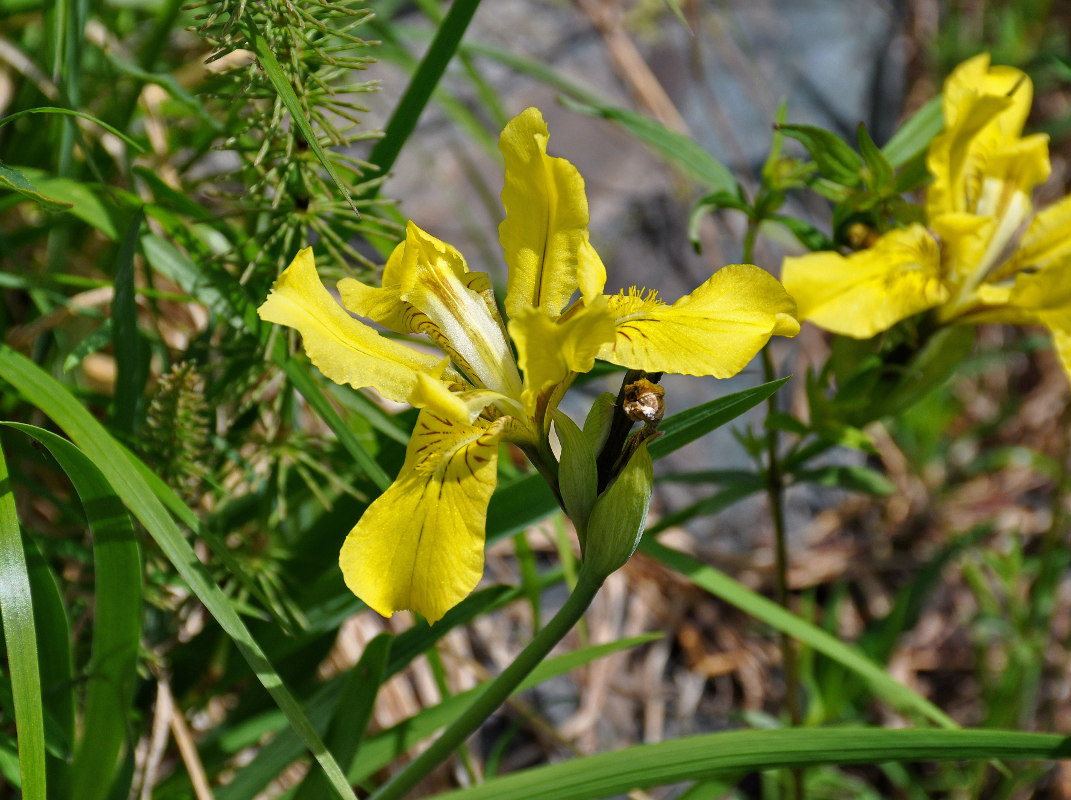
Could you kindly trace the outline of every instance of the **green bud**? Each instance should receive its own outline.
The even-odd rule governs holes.
[[[653,465],[645,441],[636,450],[615,480],[597,499],[588,519],[585,563],[605,577],[624,565],[637,548],[644,529],[653,485]]]
[[[575,525],[583,553],[586,546],[586,530],[589,517],[596,500],[598,482],[595,452],[585,435],[571,419],[559,410],[555,410],[553,417],[555,428],[561,447],[558,475],[559,489],[566,510]]]
[[[584,422],[583,432],[595,453],[600,453],[609,435],[615,408],[616,398],[613,393],[606,392],[597,396]]]

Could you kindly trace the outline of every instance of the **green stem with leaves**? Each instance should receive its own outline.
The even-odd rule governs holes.
[[[787,535],[784,517],[784,479],[780,459],[780,439],[776,426],[770,425],[766,431],[767,449],[766,488],[774,531],[775,545],[775,581],[776,601],[785,610],[790,611],[788,580],[788,558]],[[791,726],[798,727],[802,722],[802,712],[799,694],[800,687],[797,655],[794,641],[788,633],[781,632],[780,641],[785,678],[786,703]],[[744,238],[742,255],[744,263],[753,263],[754,247],[760,221],[751,215]],[[768,344],[761,352],[765,382],[776,379],[773,363]],[[792,780],[795,799],[801,800],[803,796],[802,775],[801,770],[792,770]],[[768,419],[772,419],[778,412],[777,392],[768,398]]]
[[[576,585],[563,606],[504,671],[492,681],[467,710],[445,730],[435,742],[369,798],[369,800],[399,800],[436,767],[450,756],[515,691],[517,687],[546,657],[554,647],[580,620],[594,598],[606,577],[584,564],[579,572]]]

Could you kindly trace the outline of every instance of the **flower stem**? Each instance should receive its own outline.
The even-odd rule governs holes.
[[[488,685],[484,691],[463,714],[444,730],[440,737],[389,781],[371,796],[368,800],[399,800],[422,779],[447,758],[511,695],[516,688],[580,619],[591,603],[606,577],[583,565],[577,577],[577,583],[563,606],[504,671]]]
[[[776,600],[781,607],[789,611],[787,538],[784,517],[784,481],[779,458],[780,439],[776,427],[770,425],[767,434],[767,492],[775,537]],[[785,678],[786,704],[791,725],[797,728],[802,722],[802,714],[800,706],[798,664],[795,643],[788,633],[781,632],[780,641]],[[755,217],[749,217],[748,225],[743,244],[743,259],[747,264],[752,262],[759,225]],[[776,378],[768,343],[761,352],[765,380],[769,382]],[[792,788],[794,800],[803,800],[803,773],[799,768],[791,771]],[[768,413],[771,417],[778,412],[777,393],[773,393],[768,399]]]

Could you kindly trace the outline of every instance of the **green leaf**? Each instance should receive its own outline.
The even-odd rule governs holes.
[[[706,215],[726,208],[740,211],[749,217],[753,216],[753,208],[741,197],[738,187],[736,191],[720,191],[705,195],[694,204],[689,215],[688,224],[688,236],[696,253],[701,252],[700,231],[701,224]]]
[[[29,402],[48,416],[98,465],[115,492],[151,535],[191,589],[231,638],[256,675],[326,772],[336,793],[347,800],[357,800],[341,770],[312,727],[303,711],[223,593],[215,583],[178,527],[138,472],[133,469],[123,450],[92,415],[71,396],[67,389],[26,358],[7,347],[0,347],[0,376],[9,383]],[[0,582],[6,588],[7,580]]]
[[[887,478],[879,472],[861,465],[829,465],[816,469],[796,472],[793,477],[796,483],[811,483],[823,486],[840,488],[878,496],[890,496],[896,493],[896,486]]]
[[[989,730],[904,730],[867,728],[811,729],[800,728],[706,734],[623,749],[528,770],[488,781],[479,786],[436,795],[440,800],[592,800],[646,788],[761,770],[829,765],[870,764],[897,761],[923,762],[997,758],[1008,759],[1063,759],[1071,756],[1071,738],[1058,735]]]
[[[859,154],[837,135],[827,130],[813,126],[785,124],[778,127],[782,133],[801,142],[824,176],[842,185],[853,187],[859,184],[864,163]]]
[[[126,740],[134,693],[141,627],[141,563],[138,542],[130,517],[121,501],[96,465],[72,443],[44,429],[20,423],[2,423],[29,435],[48,449],[71,480],[83,505],[93,538],[94,568],[94,619],[90,659],[86,672],[83,736],[78,743],[71,768],[70,800],[103,800],[108,797],[117,771],[120,749]]]
[[[37,189],[26,177],[22,172],[17,169],[9,167],[0,160],[0,185],[16,192],[34,201],[47,211],[58,212],[66,211],[74,207],[74,203],[62,201],[47,196]]]
[[[100,119],[83,111],[59,107],[38,107],[20,111],[6,116],[0,120],[0,127],[12,122],[21,117],[30,114],[56,114],[77,117],[93,122],[120,139],[140,153],[144,153],[146,149],[133,139],[121,131]]]
[[[72,744],[75,733],[75,698],[76,688],[71,648],[70,626],[59,583],[34,539],[24,535],[23,541],[33,602],[38,648],[38,663],[42,690],[46,751],[46,782],[51,795],[57,797],[69,797],[69,768]]]
[[[893,167],[898,169],[926,150],[930,142],[944,128],[944,123],[941,96],[936,96],[925,104],[906,122],[896,131],[882,149],[884,156]]]
[[[916,712],[947,729],[959,727],[950,717],[929,701],[896,681],[880,667],[855,649],[768,599],[748,589],[722,572],[702,563],[689,555],[663,545],[648,534],[641,541],[640,549],[646,554],[689,578],[696,585],[776,629],[791,636],[856,673],[869,684],[874,692],[898,709]]]
[[[402,148],[409,138],[440,79],[457,50],[472,18],[481,0],[455,0],[446,15],[438,26],[433,40],[387,124],[383,137],[374,146],[368,160],[376,169],[378,175],[384,175],[390,170]]]
[[[739,196],[738,184],[731,171],[688,136],[671,130],[660,123],[634,111],[591,102],[582,102],[568,98],[562,98],[563,105],[576,112],[616,122],[647,145],[655,153],[680,170],[682,174],[717,191]]]
[[[114,405],[113,425],[128,436],[133,436],[138,418],[138,407],[141,400],[148,375],[147,365],[143,365],[141,336],[138,327],[135,291],[135,257],[143,216],[140,209],[135,215],[122,241],[115,269],[114,290],[111,313],[114,352],[117,370]]]
[[[255,28],[250,15],[242,15],[242,23],[246,28],[247,41],[283,103],[289,112],[293,123],[300,131],[311,150],[357,216],[360,215],[347,187],[340,180],[331,162],[321,146],[296,93],[271,50],[267,41],[261,32]]]
[[[788,381],[787,377],[715,399],[664,419],[659,429],[664,434],[649,445],[651,456],[656,460],[661,458],[734,419],[767,399]]]
[[[341,765],[354,765],[370,719],[378,690],[385,677],[393,638],[390,634],[382,633],[367,644],[358,662],[350,671],[325,736],[325,742]],[[323,773],[316,771],[308,774],[295,794],[293,800],[320,800],[328,789]]]
[[[44,719],[33,604],[25,556],[10,478],[3,452],[0,447],[0,610],[14,701],[22,796],[26,800],[46,800],[46,772]]]
[[[834,241],[808,222],[791,216],[779,214],[771,214],[766,217],[767,221],[779,223],[792,233],[795,238],[809,250],[813,252],[825,250],[832,250],[835,246]]]
[[[873,190],[880,193],[888,189],[893,182],[894,172],[893,168],[885,156],[872,140],[864,124],[860,123],[857,130],[857,139],[859,151],[862,156],[870,177],[870,185]]]

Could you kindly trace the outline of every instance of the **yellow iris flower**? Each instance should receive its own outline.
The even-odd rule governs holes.
[[[546,155],[548,132],[539,110],[530,107],[507,125],[498,143],[505,161],[504,218],[498,233],[509,271],[505,308],[509,322],[502,321],[487,274],[470,271],[458,251],[409,222],[405,239],[388,258],[380,288],[346,278],[337,284],[345,310],[319,281],[310,247],[301,251],[278,279],[259,312],[260,318],[297,329],[309,358],[330,380],[358,388],[371,387],[387,398],[421,408],[403,465],[395,482],[368,507],[341,547],[340,565],[350,590],[386,617],[400,609],[413,609],[433,623],[472,591],[482,575],[486,510],[495,485],[500,441],[513,441],[537,460],[556,468],[548,443],[552,413],[576,374],[590,370],[597,358],[635,369],[727,377],[741,370],[773,334],[792,336],[799,331],[794,304],[780,284],[767,273],[751,265],[728,265],[672,306],[637,289],[614,296],[602,295],[606,270],[588,239],[588,207],[582,178],[570,161]],[[402,335],[425,334],[445,356],[431,355],[384,336],[348,312]]]
[[[857,338],[869,338],[916,313],[933,309],[939,324],[997,322],[1045,325],[1050,331],[1064,368],[1071,376],[1071,196],[1034,214],[1031,191],[1049,177],[1048,137],[1042,134],[1021,136],[1033,97],[1030,79],[1014,67],[990,66],[987,53],[965,61],[948,77],[943,90],[944,129],[930,144],[926,165],[934,180],[925,194],[927,226],[915,224],[885,233],[871,248],[845,256],[835,252],[821,252],[784,260],[782,282],[798,304],[799,317],[833,332]]]

